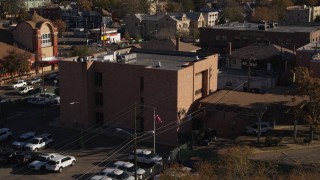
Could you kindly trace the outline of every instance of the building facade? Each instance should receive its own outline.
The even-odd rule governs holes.
[[[244,47],[250,45],[250,44],[267,42],[292,50],[299,47],[303,46],[309,43],[319,41],[320,39],[320,30],[316,27],[286,26],[277,26],[277,24],[272,23],[268,24],[248,23],[245,22],[243,23],[234,22],[221,25],[217,25],[212,27],[200,28],[200,44],[203,49],[208,52],[215,52],[226,53],[230,42],[232,45],[231,49],[236,49]]]
[[[320,45],[320,41],[315,42],[311,43],[310,43],[297,49],[296,52],[296,65],[299,66],[308,68],[310,70],[310,74],[315,77],[320,77],[319,61]]]
[[[302,6],[295,6],[287,7],[286,10],[286,14],[284,22],[287,23],[297,24],[302,23],[307,23],[314,22],[314,20],[318,17],[316,16],[320,16],[320,6],[315,6],[309,7],[305,5],[300,5]]]
[[[209,27],[213,26],[217,24],[219,19],[219,12],[202,12],[202,14],[204,18],[205,22],[205,26]]]
[[[58,44],[57,46],[58,41],[57,34],[58,36],[57,28],[55,28],[51,21],[40,16],[36,13],[32,14],[27,20],[20,22],[13,31],[14,40],[18,45],[23,47],[35,55],[35,61],[45,61],[50,62],[54,61],[57,56],[58,52]]]
[[[51,4],[51,0],[24,0],[24,3],[27,10],[30,10],[31,8],[35,8],[48,5]]]
[[[67,126],[75,125],[82,127],[86,127],[105,124],[109,126],[133,129],[134,121],[134,113],[136,110],[137,128],[140,131],[146,131],[153,130],[154,119],[153,108],[156,108],[156,112],[161,118],[163,123],[155,126],[158,128],[162,126],[167,128],[156,132],[158,141],[175,144],[177,141],[177,133],[190,132],[192,127],[191,122],[186,122],[193,116],[188,116],[188,118],[182,118],[187,114],[182,114],[181,112],[189,113],[192,109],[192,105],[201,98],[206,96],[217,89],[217,55],[204,56],[196,53],[191,53],[151,51],[144,51],[128,52],[128,49],[121,52],[115,52],[109,56],[105,55],[109,60],[73,61],[61,61],[59,66],[61,105],[61,123]],[[138,103],[135,108],[134,103]]]
[[[61,19],[62,15],[61,8],[58,6],[54,6],[52,7],[44,7],[30,8],[30,15],[31,15],[35,12],[39,15],[43,17],[44,18],[48,19],[52,21],[54,21],[58,19]]]

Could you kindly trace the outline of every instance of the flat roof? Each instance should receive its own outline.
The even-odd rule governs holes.
[[[217,25],[210,27],[206,27],[203,29],[215,29],[232,30],[245,31],[252,30],[250,31],[269,32],[285,32],[289,33],[302,32],[312,32],[320,29],[318,26],[283,26],[279,25],[275,28],[271,28],[266,30],[259,30],[258,27],[259,25],[263,25],[262,23],[240,22],[232,22],[224,24],[218,25]]]
[[[300,105],[300,106],[307,103],[308,101],[308,97],[306,96],[281,95],[273,94],[258,94],[243,92],[223,90],[221,90],[207,97],[200,101],[200,103],[212,104],[219,105],[231,106],[258,110],[271,105],[278,105],[290,107]]]

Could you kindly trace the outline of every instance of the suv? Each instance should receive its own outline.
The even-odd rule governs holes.
[[[19,90],[19,94],[22,94],[20,95],[25,94],[26,94],[33,90],[34,89],[33,86],[28,86],[24,87],[20,92]]]
[[[49,146],[53,143],[53,139],[51,134],[46,133],[41,135],[40,135],[34,138],[28,143],[24,146],[24,149],[27,150],[33,151],[37,151],[42,148],[48,147]]]
[[[122,170],[114,168],[107,168],[103,170],[102,170],[100,174],[101,175],[97,175],[91,178],[94,179],[99,179],[96,177],[101,177],[100,180],[103,177],[109,177],[115,180],[134,180],[135,178]]]
[[[45,169],[46,165],[47,162],[51,160],[59,154],[55,154],[53,153],[51,154],[42,154],[36,157],[35,160],[28,165],[28,168],[32,170],[36,170]]]
[[[134,164],[130,162],[118,161],[113,164],[113,166],[114,168],[122,170],[126,172],[130,175],[134,176],[135,174],[135,169]],[[139,179],[143,179],[143,175],[145,174],[145,170],[140,168],[137,168],[137,176]]]
[[[12,86],[13,89],[16,89],[27,86],[27,83],[23,80],[18,80],[14,82]]]
[[[54,157],[53,158],[53,159],[47,162],[46,167],[46,169],[51,171],[62,172],[63,168],[70,166],[74,166],[76,161],[75,157],[71,156],[66,156],[58,155]]]
[[[14,147],[18,149],[22,149],[24,146],[25,145],[33,138],[36,136],[36,132],[29,132],[25,133],[19,136],[19,139],[13,142],[12,145]]]
[[[247,134],[254,135],[258,134],[259,123],[258,122],[253,124],[252,124],[246,127],[246,130],[245,130]],[[270,122],[261,122],[261,133],[270,133],[273,129]]]
[[[12,131],[8,128],[1,128],[0,131],[0,141],[2,141],[11,137],[12,137]]]
[[[151,151],[144,149],[139,149],[135,150],[137,151],[137,162],[148,164],[158,164],[162,165],[162,157],[152,153]],[[129,158],[131,160],[135,159],[134,158],[134,151],[130,153]]]

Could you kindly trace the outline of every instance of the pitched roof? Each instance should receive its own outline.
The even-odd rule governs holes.
[[[10,51],[14,49],[16,49],[18,53],[19,51],[20,53],[24,52],[28,52],[29,51],[25,51],[21,49],[15,47],[2,42],[0,42],[0,48],[1,46],[0,51],[0,58],[1,60],[4,56],[8,55],[8,51]]]
[[[40,26],[42,22],[47,21],[51,21],[47,19],[46,19],[39,15],[35,12],[24,21],[29,24],[30,24],[30,26],[34,29]]]
[[[250,57],[253,55],[256,60],[262,60],[271,58],[277,56],[281,55],[281,52],[288,56],[289,56],[294,53],[290,50],[273,44],[259,43],[260,44],[255,43],[248,46],[246,46],[242,48],[234,50],[230,56],[229,55],[230,58],[241,59],[245,59]]]
[[[186,14],[187,18],[193,21],[198,21],[201,14],[201,12],[187,12]]]

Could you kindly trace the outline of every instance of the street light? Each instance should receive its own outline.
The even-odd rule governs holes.
[[[135,180],[137,180],[137,137],[136,128],[134,134],[131,133],[125,130],[120,128],[116,128],[116,131],[119,132],[123,132],[129,135],[134,138],[134,164],[135,168],[134,166],[135,172]],[[147,131],[146,133],[141,136],[151,133],[154,133],[154,131]],[[144,132],[140,133],[141,134]]]

